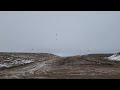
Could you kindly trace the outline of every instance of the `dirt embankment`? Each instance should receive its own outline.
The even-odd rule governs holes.
[[[52,54],[44,53],[0,53],[0,64],[6,65],[9,63],[11,66],[11,68],[8,67],[0,70],[0,78],[3,79],[9,79],[13,78],[20,79],[35,79],[33,78],[42,79],[116,79],[120,78],[120,62],[116,61],[111,61],[105,58],[106,57],[108,57],[113,54],[92,54],[79,56],[61,57]],[[25,63],[25,62],[29,62],[30,63]],[[30,62],[31,61],[33,62]]]

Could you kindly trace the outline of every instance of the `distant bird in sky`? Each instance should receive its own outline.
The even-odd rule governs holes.
[[[57,34],[56,35],[57,37]],[[57,40],[57,39],[56,38],[56,40]]]

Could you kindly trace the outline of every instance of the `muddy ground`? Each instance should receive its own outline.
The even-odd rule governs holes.
[[[81,55],[66,57],[61,57],[56,55],[45,53],[13,53],[1,52],[0,55],[0,79],[120,79],[120,62],[118,61],[111,61],[106,58],[107,57],[111,56],[113,54],[91,54],[85,55],[79,56]]]

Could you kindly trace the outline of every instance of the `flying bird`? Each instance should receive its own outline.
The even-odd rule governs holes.
[[[58,35],[57,33],[56,36]],[[57,41],[57,38],[56,39]]]

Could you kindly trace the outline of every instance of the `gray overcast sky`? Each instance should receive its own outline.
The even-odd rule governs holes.
[[[88,50],[86,49],[95,50],[104,50],[102,51],[108,50],[119,51],[120,49],[120,40],[119,42],[120,36],[120,12],[118,11],[67,11],[29,11],[31,12],[25,11],[6,11],[2,12],[1,10],[0,15],[0,51],[29,51],[32,49],[37,50],[49,48],[50,49],[66,49],[68,48],[73,49],[77,49]]]

